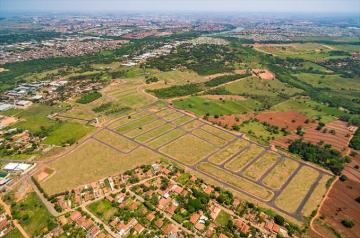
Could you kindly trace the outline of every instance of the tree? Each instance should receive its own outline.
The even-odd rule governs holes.
[[[285,221],[285,220],[282,216],[278,215],[277,214],[274,218],[274,222],[279,225],[282,226],[284,225]]]
[[[347,228],[352,228],[354,226],[354,222],[352,220],[348,219],[345,219],[341,221],[342,225],[346,227]]]

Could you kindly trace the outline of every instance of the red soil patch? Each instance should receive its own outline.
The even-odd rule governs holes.
[[[273,80],[275,79],[275,75],[271,72],[267,70],[261,69],[252,69],[252,72],[253,76],[259,77],[260,78],[264,80]]]
[[[354,200],[360,195],[360,169],[354,169],[354,164],[360,165],[360,154],[357,157],[353,159],[352,163],[347,165],[344,170],[344,174],[348,175],[348,180],[344,182],[338,181],[335,183],[333,188],[330,192],[328,197],[325,201],[323,205],[320,210],[320,215],[324,217],[324,221],[331,226],[344,237],[359,237],[360,231],[360,204]],[[344,219],[350,219],[356,224],[351,228],[347,228],[342,225],[341,222]],[[323,234],[324,230],[320,229],[315,228],[319,233]],[[326,234],[323,235],[326,237]]]
[[[221,116],[217,118],[213,117],[209,117],[208,120],[209,121],[218,125],[229,128],[232,128],[233,125],[239,125],[244,121],[251,119],[254,116],[250,114],[242,114],[240,115],[229,115]]]
[[[289,130],[291,131],[295,130],[300,126],[305,126],[306,124],[305,122],[308,118],[305,116],[296,112],[262,112],[255,117],[255,118],[261,122],[265,122],[271,125],[276,126],[280,128],[284,128]]]

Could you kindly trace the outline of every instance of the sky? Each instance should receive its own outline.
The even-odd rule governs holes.
[[[172,12],[176,11],[189,12],[261,12],[295,12],[300,13],[304,12],[341,13],[351,13],[360,14],[360,0],[0,0],[0,12],[86,12],[90,13],[97,12],[122,12],[126,11],[149,12]]]

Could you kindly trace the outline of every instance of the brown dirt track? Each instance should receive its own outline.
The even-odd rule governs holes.
[[[265,122],[271,125],[276,126],[280,128],[286,128],[291,131],[296,130],[297,127],[306,125],[305,122],[308,118],[305,116],[296,112],[273,112],[269,111],[271,112],[262,112],[256,116],[256,119],[262,122]]]

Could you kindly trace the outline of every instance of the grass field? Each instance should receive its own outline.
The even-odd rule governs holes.
[[[182,85],[188,83],[196,83],[206,81],[206,78],[198,75],[198,74],[192,71],[184,71],[174,70],[176,71],[160,72],[156,72],[153,74],[159,78],[159,80],[164,81],[164,86],[175,85]]]
[[[12,209],[12,214],[14,218],[18,220],[27,233],[32,237],[39,237],[53,229],[57,226],[55,218],[51,215],[38,197],[35,192],[31,192],[22,200],[16,203],[16,204]]]
[[[126,124],[125,125],[118,128],[117,129],[118,132],[121,133],[125,133],[134,129],[140,128],[147,124],[152,123],[152,122],[157,120],[157,117],[153,115],[149,115],[142,118],[138,119],[136,119]]]
[[[221,164],[239,151],[243,149],[248,145],[249,145],[248,141],[239,139],[240,140],[237,140],[222,150],[216,153],[208,159],[213,163],[218,164]]]
[[[268,175],[263,179],[263,183],[268,186],[274,189],[279,189],[286,181],[299,165],[299,163],[293,160],[287,159],[282,160],[277,166],[270,171],[269,175]]]
[[[199,137],[204,140],[206,140],[210,143],[217,147],[223,146],[227,141],[223,139],[213,135],[201,129],[196,129],[192,131],[192,135],[193,134]]]
[[[157,148],[169,142],[174,139],[179,137],[185,134],[186,133],[182,130],[180,129],[176,129],[174,130],[173,130],[149,142],[148,145],[152,148]]]
[[[248,121],[250,122],[242,123],[240,126],[240,131],[248,136],[253,140],[261,144],[267,145],[270,141],[275,139],[284,135],[280,130],[278,134],[273,133],[267,129],[267,127],[261,123],[256,121]]]
[[[149,131],[157,127],[161,126],[165,124],[165,121],[161,120],[155,120],[150,123],[148,123],[133,129],[132,130],[125,133],[126,136],[133,138]]]
[[[158,128],[152,130],[135,138],[138,141],[143,143],[159,136],[175,128],[176,127],[170,124],[166,124]]]
[[[244,171],[244,175],[254,180],[257,180],[281,158],[278,157],[280,156],[276,154],[271,152],[267,152],[253,164],[248,168]]]
[[[204,123],[197,120],[195,120],[193,121],[188,123],[182,126],[182,130],[183,129],[186,131],[190,131],[200,127],[201,126],[205,125],[204,124]]]
[[[74,151],[51,163],[49,167],[55,170],[54,174],[41,184],[44,189],[49,195],[68,190],[83,184],[89,183],[114,174],[121,173],[140,165],[150,163],[161,158],[159,155],[154,153],[147,149],[143,148],[138,148],[127,155],[122,155],[116,151],[94,140],[89,140]]]
[[[295,75],[299,80],[312,85],[313,87],[318,88],[328,88],[336,90],[360,90],[360,81],[357,79],[348,78],[344,78],[338,75],[325,75],[306,73],[301,73],[299,74],[295,74]]]
[[[111,203],[107,200],[106,199],[102,199],[102,200],[97,201],[87,206],[88,210],[98,217],[103,221],[107,223],[110,221],[110,220],[115,214],[117,210],[117,208],[113,207]]]
[[[261,106],[257,101],[250,99],[240,101],[230,100],[213,100],[200,97],[193,96],[188,98],[184,99],[177,100],[173,102],[173,105],[178,108],[195,113],[196,115],[201,116],[208,114],[213,115],[226,115],[244,113],[253,111]]]
[[[16,228],[14,229],[6,235],[5,234],[4,238],[23,238],[22,233],[21,235],[20,231]]]
[[[114,122],[110,125],[109,126],[110,129],[116,129],[122,127],[126,124],[126,125],[132,123],[138,119],[149,115],[149,112],[145,111],[140,111],[142,112],[135,113],[125,117],[120,118]]]
[[[293,98],[276,105],[271,108],[272,111],[294,111],[305,115],[310,118],[315,119],[321,119],[319,120],[325,123],[328,123],[335,120],[336,119],[335,117],[340,115],[344,113],[336,109],[328,107],[325,105],[316,102],[311,100],[305,99]]]
[[[178,126],[182,125],[192,120],[193,120],[193,118],[189,116],[184,116],[182,117],[177,119],[173,121],[174,124]]]
[[[167,115],[162,118],[167,121],[172,121],[178,119],[183,116],[183,113],[178,112],[174,111],[176,112]]]
[[[264,148],[254,144],[251,144],[250,147],[245,150],[238,155],[233,159],[227,163],[225,164],[225,168],[226,168],[234,172],[236,172],[238,171],[253,159],[255,159],[264,149]]]
[[[248,192],[248,193],[252,194],[260,199],[264,200],[268,200],[272,198],[274,194],[270,191],[254,183],[249,182],[246,180],[238,176],[232,174],[222,169],[210,164],[211,163],[201,163],[198,167],[198,169],[223,181],[238,188]]]
[[[186,135],[173,142],[161,148],[160,151],[188,165],[193,165],[195,164],[209,154],[215,149],[214,146],[207,142],[191,135]],[[196,148],[196,150],[193,149]]]
[[[290,183],[275,200],[275,204],[286,211],[291,212],[295,212],[298,207],[302,201],[319,174],[317,171],[309,167],[303,167],[295,176]]]
[[[133,142],[109,130],[103,130],[101,131],[95,135],[95,139],[96,138],[108,144],[125,153],[126,153],[137,147],[136,143]]]
[[[226,226],[229,222],[231,220],[231,216],[227,213],[225,211],[221,210],[215,220],[215,224],[217,224],[219,226]]]
[[[235,139],[235,136],[232,134],[221,129],[205,124],[201,128],[206,131],[212,134],[214,134],[219,137],[224,139],[225,140],[231,140]]]
[[[319,182],[318,186],[316,187],[306,204],[301,212],[302,212],[303,216],[308,217],[310,216],[313,211],[317,209],[318,205],[323,197],[327,190],[326,185],[327,182],[330,178],[330,176],[324,175]]]

